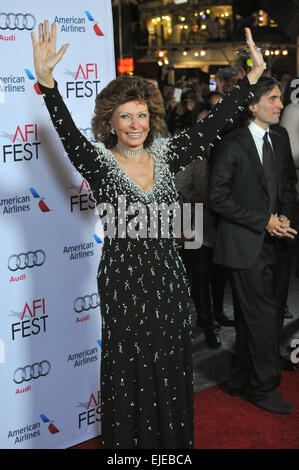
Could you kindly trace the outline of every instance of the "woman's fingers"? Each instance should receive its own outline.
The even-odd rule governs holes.
[[[69,45],[70,44],[64,44],[60,49],[57,54],[57,60],[58,58],[57,62],[60,61],[67,49]]]
[[[35,33],[32,31],[31,33],[31,37],[33,48],[37,43]]]
[[[246,41],[248,45],[253,45],[253,46],[255,45],[253,40],[250,28],[246,27],[245,30],[246,37]]]
[[[56,44],[56,24],[54,23],[52,23],[51,28],[51,39],[54,44]]]
[[[39,25],[39,42],[42,43],[44,39],[43,29],[43,25],[41,22]]]
[[[44,41],[49,41],[50,37],[49,28],[49,24],[48,20],[45,20],[44,23]]]

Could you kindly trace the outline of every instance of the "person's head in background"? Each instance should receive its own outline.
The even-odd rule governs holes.
[[[229,67],[224,67],[226,68],[221,68],[217,70],[216,77],[217,91],[219,91],[225,94],[229,93],[233,88],[237,82],[236,78],[236,74],[237,75],[235,70]]]
[[[209,73],[202,71],[200,71],[199,76],[200,87],[201,95],[205,100],[207,98],[205,97],[209,94],[210,90],[209,86],[210,82],[210,77]]]
[[[189,89],[184,92],[181,97],[181,101],[184,105],[187,111],[192,111],[194,107],[198,101],[198,99],[196,91],[192,89]]]
[[[285,89],[288,83],[292,78],[292,76],[289,72],[283,71],[285,72],[280,73],[278,80],[280,83],[280,87],[282,95],[284,95]]]

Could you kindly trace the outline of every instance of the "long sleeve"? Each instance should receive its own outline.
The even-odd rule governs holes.
[[[253,88],[245,76],[234,88],[231,93],[222,98],[213,108],[211,112],[201,120],[197,122],[189,129],[169,139],[157,139],[154,143],[152,150],[160,155],[162,151],[171,172],[175,173],[186,166],[193,160],[197,158],[204,158],[209,148],[214,146],[214,142],[221,140],[219,135],[222,129],[228,124],[233,123],[233,119],[237,112],[243,109],[242,106],[249,96],[253,96]]]
[[[52,122],[59,136],[67,155],[74,166],[88,182],[92,189],[94,180],[99,177],[99,172],[103,178],[103,172],[105,172],[105,164],[99,152],[86,138],[77,128],[59,92],[56,81],[54,88],[49,88],[39,85],[44,97],[45,103],[49,112]]]

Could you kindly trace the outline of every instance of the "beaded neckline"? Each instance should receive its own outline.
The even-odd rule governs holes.
[[[114,155],[112,151],[108,149],[102,144],[97,143],[93,145],[98,148],[98,149],[102,154],[104,153],[109,159],[116,169],[121,172],[128,182],[143,195],[151,195],[153,192],[157,183],[158,176],[157,173],[157,168],[155,156],[147,149],[149,156],[153,159],[154,169],[154,173],[153,184],[150,190],[148,191],[144,191],[126,172],[121,166]]]
[[[118,143],[116,145],[117,150],[122,154],[131,157],[139,155],[143,153],[144,149],[143,144],[141,148],[135,151],[131,151],[126,149],[123,147]]]

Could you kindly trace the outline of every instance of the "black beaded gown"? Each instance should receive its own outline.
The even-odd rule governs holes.
[[[191,324],[187,312],[190,297],[183,264],[176,248],[175,240],[172,236],[171,221],[176,211],[170,212],[170,235],[166,234],[162,221],[163,209],[178,201],[178,195],[174,183],[174,174],[193,160],[202,156],[217,137],[221,128],[228,123],[251,93],[250,85],[246,77],[232,92],[218,103],[207,117],[197,123],[190,129],[173,138],[159,138],[147,149],[154,162],[154,182],[150,191],[146,192],[136,185],[120,166],[111,152],[100,144],[92,145],[77,129],[60,95],[56,83],[54,90],[40,86],[51,118],[69,158],[75,167],[89,183],[97,203],[102,205],[103,223],[107,231],[98,273],[98,287],[101,301],[102,329],[101,386],[102,408],[102,442],[104,448],[117,449],[187,449],[193,446],[193,385],[191,338]],[[116,226],[116,233],[109,233],[108,227]]]

